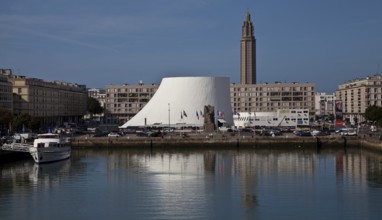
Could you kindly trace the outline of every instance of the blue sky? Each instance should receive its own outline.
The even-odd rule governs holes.
[[[257,42],[257,75],[258,83],[291,82],[306,82],[315,83],[317,92],[334,92],[338,85],[349,80],[382,72],[382,0],[203,0],[143,0],[139,1],[125,0],[0,0],[0,68],[11,68],[17,74],[43,79],[47,81],[57,80],[83,84],[90,88],[103,88],[107,85],[116,84],[138,84],[141,79],[145,84],[159,83],[163,77],[174,76],[229,76],[231,82],[239,83],[239,70],[241,26],[247,10],[252,14]]]

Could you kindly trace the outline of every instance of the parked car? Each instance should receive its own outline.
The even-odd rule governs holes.
[[[115,132],[112,132],[107,135],[109,137],[120,137],[121,135],[120,134]]]
[[[311,135],[314,136],[325,136],[330,135],[330,132],[327,130],[322,130],[316,129],[312,131],[311,130]]]
[[[94,137],[106,137],[109,133],[105,131],[99,131],[101,132],[97,132],[97,133],[92,136]]]
[[[340,132],[340,135],[345,136],[356,136],[357,134],[357,133],[355,129],[346,129],[348,130],[344,130]]]
[[[283,133],[279,130],[275,129],[265,129],[263,132],[264,135],[269,136],[281,136],[282,134]]]
[[[353,128],[349,127],[338,127],[340,128],[336,128],[335,132],[338,134],[342,134],[340,133],[345,132],[349,130],[353,130]]]
[[[315,129],[310,132],[312,136],[315,136],[321,132],[320,130],[316,129]]]
[[[310,131],[300,130],[299,131],[295,131],[295,135],[298,136],[304,137],[303,136],[305,137],[308,136],[312,136],[311,132]]]
[[[227,132],[238,132],[239,130],[237,128],[233,127],[229,128],[228,127]]]
[[[137,136],[142,137],[148,137],[153,136],[151,135],[155,132],[147,131],[138,131],[136,132]]]
[[[166,133],[170,133],[175,131],[175,129],[174,128],[170,128],[166,127],[162,129],[161,132]]]
[[[330,131],[328,130],[322,130],[316,134],[314,135],[317,136],[326,136],[330,135]]]
[[[240,132],[245,133],[250,133],[255,131],[251,128],[243,128],[239,130]]]

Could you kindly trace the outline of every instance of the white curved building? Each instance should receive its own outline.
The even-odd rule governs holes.
[[[168,78],[163,78],[161,83],[156,93],[140,112],[119,128],[125,128],[135,126],[158,126],[167,127],[169,124],[171,127],[190,126],[195,126],[202,127],[204,124],[204,106],[209,105],[214,106],[216,118],[224,119],[228,125],[233,125],[233,117],[230,100],[229,77],[170,77]]]

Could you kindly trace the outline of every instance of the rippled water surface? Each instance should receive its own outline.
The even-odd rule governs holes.
[[[278,150],[186,150],[156,151],[134,150],[122,148],[86,149],[73,150],[71,159],[56,163],[40,165],[35,165],[32,158],[0,165],[0,219],[179,219],[382,219],[382,155],[357,149],[349,150],[329,150],[320,152],[299,150],[282,151]]]

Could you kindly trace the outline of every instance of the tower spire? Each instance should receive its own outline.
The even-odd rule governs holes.
[[[254,27],[252,23],[250,14],[248,9],[246,13],[245,20],[242,26],[242,35],[240,44],[240,84],[256,84],[256,40],[254,34]]]

